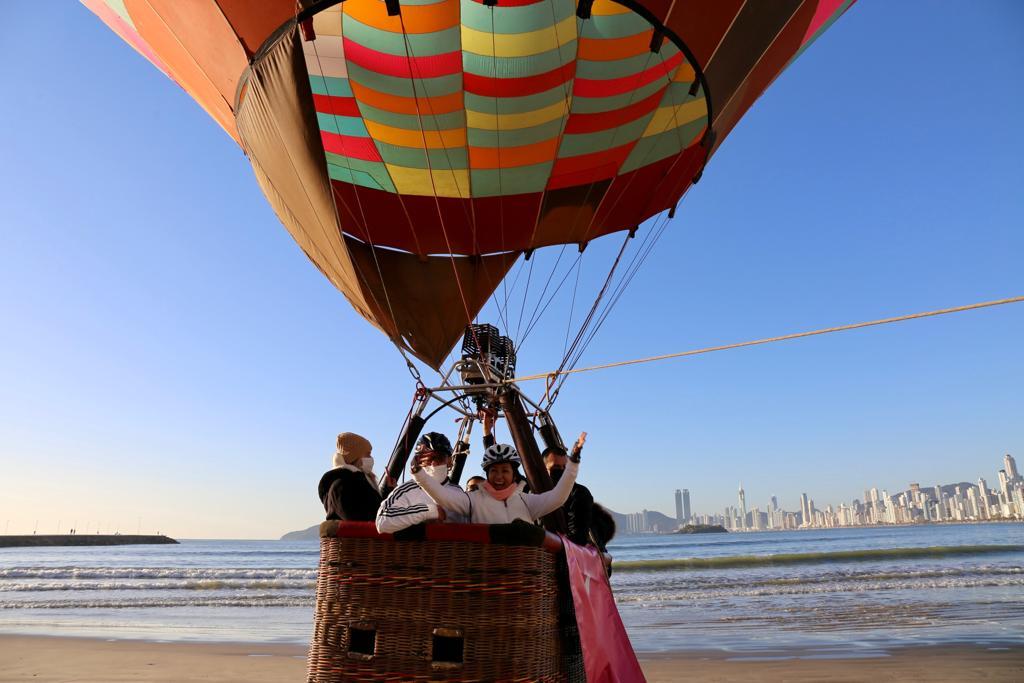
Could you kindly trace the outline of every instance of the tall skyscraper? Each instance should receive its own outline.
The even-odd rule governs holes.
[[[684,522],[688,523],[692,521],[691,511],[690,494],[688,489],[683,489],[682,493],[683,505],[683,514]]]
[[[911,499],[914,503],[914,504],[919,506],[921,505],[920,486],[918,483],[910,483],[909,487],[911,495]]]
[[[740,519],[739,521],[739,525],[741,529],[747,528],[746,518],[747,516],[747,511],[745,499],[745,493],[740,482],[738,493],[738,503]]]
[[[983,478],[979,478],[977,489],[978,493],[977,495],[978,499],[979,513],[982,519],[989,519],[989,505],[987,484]]]
[[[806,493],[802,493],[800,499],[802,525],[806,526],[811,523],[809,509],[809,500]]]
[[[1004,468],[1008,478],[1012,481],[1014,481],[1021,477],[1016,465],[1015,460],[1011,454],[1006,454],[1004,457]]]
[[[680,524],[684,523],[683,507],[682,502],[682,492],[678,488],[675,492],[675,499],[676,521]]]

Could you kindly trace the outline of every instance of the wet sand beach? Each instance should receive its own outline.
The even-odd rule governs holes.
[[[49,637],[0,636],[0,682],[99,683],[127,681],[168,682],[184,681],[274,683],[305,680],[305,647],[294,645],[158,642]],[[649,683],[667,683],[677,681],[802,681],[845,682],[889,680],[912,681],[971,681],[1016,682],[1024,680],[1024,647],[994,648],[972,645],[957,645],[874,650],[864,655],[830,659],[810,658],[799,650],[775,652],[771,657],[753,657],[719,651],[671,653],[641,655],[641,661]]]

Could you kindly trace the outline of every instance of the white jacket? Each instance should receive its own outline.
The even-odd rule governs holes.
[[[445,509],[468,517],[472,523],[497,524],[509,523],[517,519],[533,522],[561,507],[570,495],[580,464],[569,461],[563,474],[555,487],[550,491],[538,494],[518,491],[504,501],[495,499],[481,487],[475,491],[468,493],[454,486],[443,486],[432,480],[422,470],[412,474],[413,478],[434,501]]]
[[[430,496],[414,481],[408,481],[393,490],[383,502],[378,510],[376,517],[376,528],[379,533],[393,533],[423,522],[438,520],[438,506]],[[453,513],[450,509],[446,509],[446,522],[465,522],[469,518]],[[461,492],[460,488],[446,479],[442,485],[432,481],[435,485],[448,491]]]

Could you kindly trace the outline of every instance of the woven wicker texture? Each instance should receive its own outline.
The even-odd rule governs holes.
[[[538,547],[504,546],[458,541],[395,541],[373,538],[322,538],[313,638],[310,646],[308,676],[309,682],[372,681],[569,681],[562,658],[555,556]],[[454,637],[463,641],[462,664],[436,662],[444,657],[434,651],[435,635]],[[373,631],[372,658],[349,650],[366,649],[367,635]]]
[[[559,631],[560,635],[562,664],[570,683],[586,683],[586,679],[580,635],[575,610],[574,601],[569,583],[569,575],[568,568],[564,554],[559,554],[556,559],[557,569],[556,575],[559,588],[558,608],[559,612]]]

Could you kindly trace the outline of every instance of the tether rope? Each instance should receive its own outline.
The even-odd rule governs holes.
[[[761,339],[680,352],[572,369],[555,371],[513,378],[510,382],[520,382],[552,378],[561,375],[575,374],[631,365],[647,363],[732,349],[765,344],[831,333],[943,315],[1014,303],[1024,302],[1024,295],[1004,299],[982,302],[973,304],[882,319],[808,331]]]

